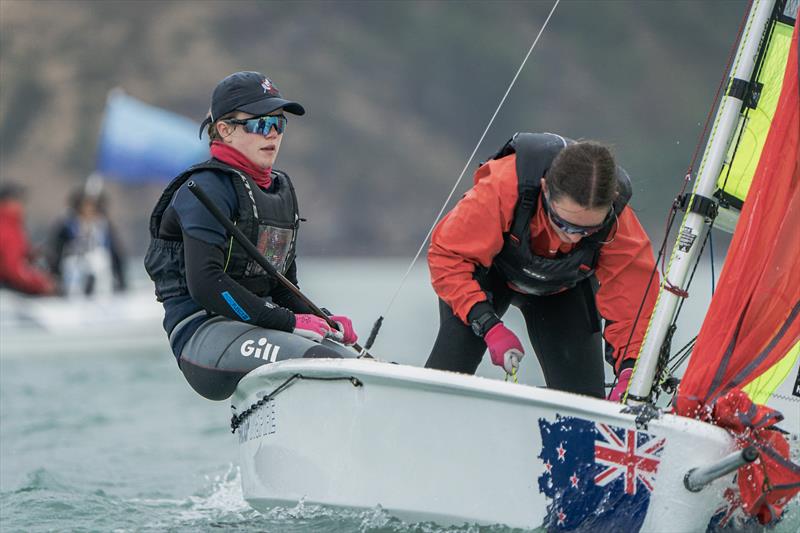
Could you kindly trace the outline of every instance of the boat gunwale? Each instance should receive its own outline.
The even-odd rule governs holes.
[[[636,414],[623,412],[628,406],[602,399],[531,385],[507,382],[489,378],[439,370],[365,359],[316,359],[290,359],[261,366],[248,373],[241,381],[231,399],[231,404],[234,409],[249,399],[255,400],[271,392],[262,382],[267,379],[276,386],[297,373],[312,377],[354,377],[366,384],[378,384],[409,389],[424,390],[448,394],[528,405],[551,406],[553,413],[570,411],[570,416],[586,415],[590,418],[601,416],[628,425],[636,425]],[[709,423],[675,414],[661,411],[659,417],[649,421],[645,431],[651,426],[673,431],[698,432],[705,438],[718,441],[720,445],[729,445],[733,449],[733,438],[726,430]]]

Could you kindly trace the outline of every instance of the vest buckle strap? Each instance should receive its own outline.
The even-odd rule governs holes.
[[[528,188],[524,188],[522,191],[521,196],[519,200],[519,204],[522,209],[526,211],[532,208],[538,196],[538,189]]]

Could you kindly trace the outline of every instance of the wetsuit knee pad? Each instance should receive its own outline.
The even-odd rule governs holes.
[[[239,382],[245,374],[244,372],[228,371],[200,366],[187,359],[181,358],[180,363],[181,370],[186,380],[193,389],[199,394],[208,400],[220,401],[228,399],[234,392]]]

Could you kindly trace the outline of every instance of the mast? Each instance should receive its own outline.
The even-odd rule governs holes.
[[[726,93],[717,112],[691,196],[672,253],[665,277],[661,282],[657,301],[641,347],[626,399],[627,404],[639,404],[648,402],[650,396],[662,346],[670,331],[680,297],[666,288],[668,283],[684,291],[689,272],[699,253],[707,231],[706,216],[702,208],[714,203],[711,198],[731,140],[737,127],[740,109],[747,94],[760,44],[770,21],[776,0],[753,0],[731,72]]]

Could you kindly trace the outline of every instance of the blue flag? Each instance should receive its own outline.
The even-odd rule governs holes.
[[[538,479],[539,488],[550,500],[544,525],[548,531],[639,531],[646,515],[665,440],[641,431],[608,425],[579,418],[556,415],[556,420],[552,423],[540,418],[539,423],[543,446],[539,456],[546,469]]]
[[[137,183],[170,180],[191,165],[209,159],[208,142],[198,138],[199,124],[175,113],[146,104],[117,89],[109,94],[100,136],[96,170],[108,179],[131,183]]]

